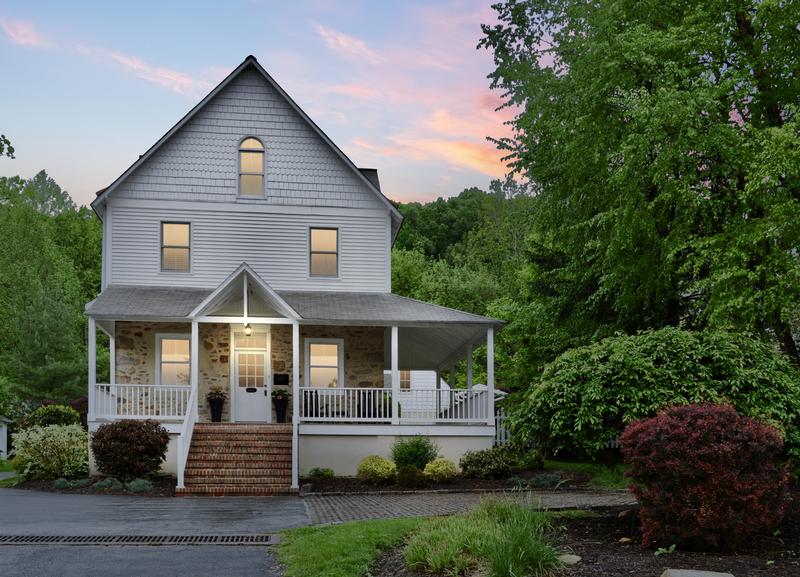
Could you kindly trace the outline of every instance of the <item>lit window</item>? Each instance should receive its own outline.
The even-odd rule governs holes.
[[[247,137],[241,143],[239,149],[239,195],[243,197],[264,197],[264,146],[258,139],[251,137]]]
[[[171,271],[188,272],[190,269],[190,227],[189,223],[175,223],[161,222],[161,271]]]
[[[399,370],[400,375],[399,380],[400,378],[400,389],[411,389],[411,370]]]
[[[334,277],[338,275],[338,229],[330,228],[312,228],[310,231],[310,274],[313,276],[329,276]]]
[[[316,388],[335,388],[343,386],[343,341],[339,339],[307,339],[306,344],[306,377],[307,385]]]
[[[190,337],[159,335],[157,337],[159,348],[157,377],[159,385],[188,385],[190,376]]]

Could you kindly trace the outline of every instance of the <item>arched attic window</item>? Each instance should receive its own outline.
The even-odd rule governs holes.
[[[265,190],[264,184],[265,164],[265,154],[264,147],[261,141],[254,137],[246,137],[241,142],[239,146],[239,197],[260,198],[264,196]]]

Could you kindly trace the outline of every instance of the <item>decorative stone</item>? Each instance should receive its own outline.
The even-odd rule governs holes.
[[[557,558],[561,563],[567,566],[572,566],[578,564],[582,559],[580,556],[572,554],[560,554]]]
[[[715,572],[711,571],[687,569],[668,569],[662,573],[661,577],[733,577],[733,575],[729,573]]]
[[[631,538],[623,537],[619,539],[618,542],[619,543],[624,545],[632,543],[632,539]]]
[[[220,355],[219,358],[219,362],[223,364],[228,364],[229,360],[229,355],[225,354],[227,355]]]

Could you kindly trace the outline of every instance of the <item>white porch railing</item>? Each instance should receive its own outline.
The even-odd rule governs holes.
[[[166,386],[146,384],[96,384],[95,389],[94,401],[95,419],[147,419],[152,418],[162,420],[183,420],[187,413],[187,409],[190,405],[191,386],[187,385]]]
[[[189,410],[186,413],[180,433],[177,440],[177,488],[183,489],[185,487],[184,480],[184,475],[193,433],[194,426],[198,419],[197,389],[191,387],[191,392],[188,401]]]
[[[392,390],[384,388],[322,388],[302,387],[300,391],[300,421],[305,422],[392,423]],[[488,418],[488,393],[484,390],[413,389],[400,391],[398,398],[399,412],[399,422],[421,424],[428,423],[459,424],[486,423]]]

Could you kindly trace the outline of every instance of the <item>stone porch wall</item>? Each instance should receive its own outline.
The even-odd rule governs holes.
[[[156,358],[155,334],[168,333],[191,335],[191,325],[187,323],[166,323],[117,321],[116,326],[116,384],[155,384]],[[198,403],[200,421],[210,421],[210,412],[205,396],[211,386],[217,384],[228,390],[230,381],[230,339],[229,324],[200,324]],[[226,403],[223,413],[223,420],[229,420],[229,409],[230,403]]]

